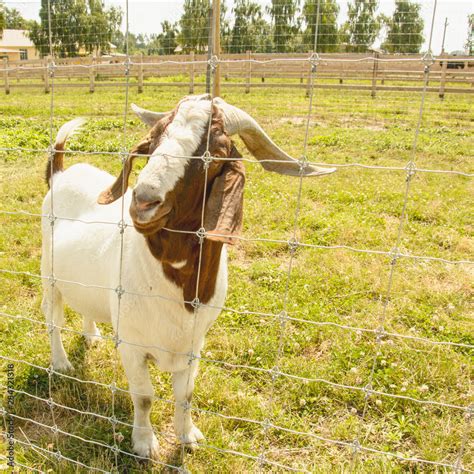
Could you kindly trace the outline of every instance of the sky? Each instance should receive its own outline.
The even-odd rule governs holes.
[[[445,51],[450,52],[457,50],[464,50],[468,30],[467,15],[474,13],[474,0],[438,0],[433,33],[432,48],[433,54],[439,54],[441,50],[443,32],[445,19],[448,18],[448,24],[445,42]],[[184,0],[129,0],[129,30],[136,34],[141,33],[161,33],[161,22],[165,20],[173,22],[180,18]],[[40,5],[40,1],[32,0],[18,1],[4,1],[8,7],[18,9],[26,19],[37,19]],[[422,49],[426,50],[433,12],[434,0],[421,0],[422,8],[421,12],[425,23],[425,29],[424,33],[425,43]],[[394,0],[379,0],[379,12],[390,15],[394,8]],[[340,24],[347,18],[347,0],[337,0],[341,8],[338,20]],[[106,5],[121,6],[125,12],[125,0],[105,0]],[[232,0],[227,0],[228,16],[231,12]],[[270,0],[256,0],[264,6],[269,4]]]

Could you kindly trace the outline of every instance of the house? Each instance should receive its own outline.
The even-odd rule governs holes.
[[[40,56],[33,43],[28,37],[26,30],[4,29],[1,37],[0,38],[0,59],[5,58],[11,61],[33,59],[39,59]]]

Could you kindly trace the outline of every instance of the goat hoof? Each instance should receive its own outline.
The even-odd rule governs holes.
[[[159,444],[157,439],[154,433],[151,437],[147,436],[146,438],[140,439],[137,437],[133,438],[133,451],[140,456],[146,458],[154,460],[158,460],[159,456]]]
[[[90,348],[98,346],[103,340],[100,334],[100,333],[92,335],[86,334],[84,334],[84,336],[86,345]]]
[[[199,442],[205,439],[201,431],[194,425],[189,432],[185,434],[181,437],[182,442],[187,450],[193,451],[197,449]]]
[[[73,366],[69,361],[68,359],[64,359],[64,360],[57,361],[53,361],[52,365],[53,369],[57,372],[66,373],[74,371],[74,367]]]

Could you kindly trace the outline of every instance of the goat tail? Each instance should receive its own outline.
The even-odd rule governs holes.
[[[51,155],[48,161],[46,168],[45,177],[46,183],[50,186],[51,179],[54,174],[64,169],[63,163],[64,159],[64,153],[66,141],[72,136],[79,131],[85,122],[85,119],[81,118],[76,118],[62,125],[57,134],[54,146],[54,154]]]

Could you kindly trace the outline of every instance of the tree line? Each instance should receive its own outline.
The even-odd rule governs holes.
[[[250,50],[257,52],[367,52],[378,37],[385,37],[380,48],[391,53],[419,53],[424,41],[423,33],[424,23],[420,12],[421,6],[417,0],[395,0],[395,8],[391,16],[378,14],[378,0],[352,0],[348,2],[347,20],[342,24],[337,23],[340,8],[337,0],[271,0],[266,7],[253,0],[235,0],[231,9],[227,7],[225,0],[221,0],[221,47],[223,53],[240,53]],[[61,57],[70,57],[89,53],[109,54],[114,44],[117,52],[126,53],[126,43],[130,54],[142,53],[152,55],[196,52],[201,53],[207,51],[210,19],[210,0],[185,0],[181,17],[177,22],[162,21],[160,33],[150,35],[129,33],[127,41],[120,29],[123,13],[120,8],[104,6],[102,0],[41,0],[39,21],[25,21],[16,9],[0,8],[0,33],[2,28],[20,28],[29,30],[29,37],[43,56],[49,54],[50,33],[54,52]]]

